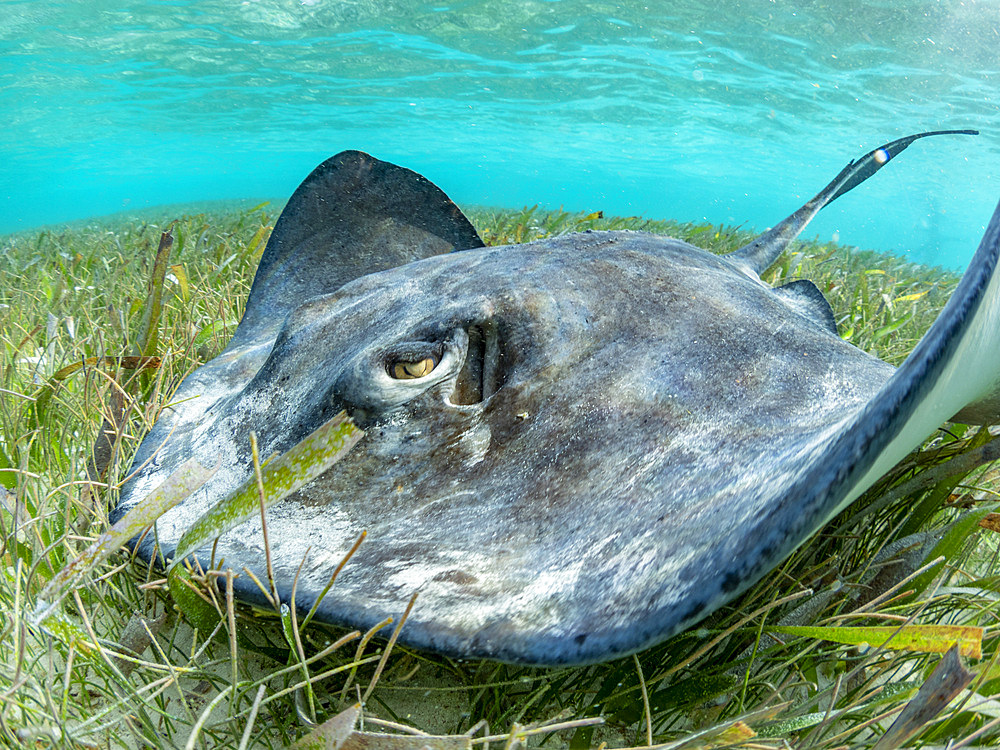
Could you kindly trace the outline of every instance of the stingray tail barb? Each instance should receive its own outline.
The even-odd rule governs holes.
[[[941,130],[918,133],[884,144],[849,164],[825,187],[815,196],[791,215],[769,230],[729,255],[733,262],[745,271],[758,275],[775,262],[788,245],[804,228],[821,209],[840,196],[856,187],[873,175],[917,139],[930,136],[952,134],[979,135],[977,130]]]

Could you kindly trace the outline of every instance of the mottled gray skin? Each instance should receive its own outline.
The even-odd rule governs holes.
[[[455,656],[540,664],[582,663],[612,658],[653,644],[691,624],[759,579],[853,495],[899,429],[941,351],[939,346],[903,385],[890,386],[894,368],[842,341],[831,328],[830,310],[811,284],[772,289],[757,278],[743,256],[718,257],[677,240],[630,232],[591,232],[517,246],[473,249],[428,257],[347,281],[353,267],[304,238],[296,239],[279,222],[258,276],[241,330],[225,353],[187,378],[141,447],[115,517],[139,501],[190,455],[221,468],[213,480],[157,522],[156,539],[167,557],[190,522],[250,476],[249,432],[256,431],[262,456],[286,450],[342,409],[367,432],[362,441],[331,470],[267,512],[277,587],[287,594],[302,560],[296,603],[307,610],[362,529],[368,537],[319,607],[317,619],[364,629],[401,612],[414,592],[421,593],[400,640]],[[445,198],[404,244],[382,205],[352,206],[354,226],[341,225],[340,255],[359,242],[413,247],[413,237],[426,239],[425,255],[474,238]],[[264,578],[263,540],[258,520],[221,536],[216,553],[238,572],[245,566]],[[329,191],[343,173],[406,172],[354,151],[329,161],[303,184]],[[391,377],[393,362],[437,358],[432,373],[409,381]],[[309,269],[307,302],[282,266]],[[242,574],[236,581],[239,596],[260,603],[257,586]],[[968,299],[979,299],[993,272],[988,266]],[[137,546],[146,560],[154,554],[151,534]],[[326,275],[334,293],[315,295]],[[284,216],[302,215],[294,196]],[[865,416],[881,403],[890,415]],[[959,330],[971,313],[953,315]]]

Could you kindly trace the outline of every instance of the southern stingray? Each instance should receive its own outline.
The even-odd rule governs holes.
[[[256,432],[261,457],[283,452],[342,409],[366,432],[360,442],[327,472],[267,511],[276,586],[287,593],[304,558],[295,601],[308,610],[362,529],[368,538],[318,605],[317,620],[365,629],[402,612],[415,591],[420,597],[399,638],[408,644],[461,657],[550,665],[600,661],[648,647],[686,628],[753,584],[948,419],[987,423],[1000,415],[1000,282],[994,273],[1000,247],[1000,209],[994,214],[978,251],[947,307],[898,370],[841,340],[821,291],[806,280],[771,289],[758,277],[823,206],[868,178],[925,132],[889,143],[850,164],[805,207],[729,256],[716,256],[681,241],[637,232],[587,232],[508,247],[485,247],[468,220],[435,185],[410,171],[349,150],[324,162],[294,191],[262,256],[241,323],[224,352],[186,377],[140,447],[113,517],[124,515],[190,456],[221,469],[134,545],[142,558],[171,557],[181,535],[207,508],[253,475],[249,435]],[[236,594],[260,605],[264,596],[244,568],[264,579],[264,544],[260,519],[244,523],[197,553],[203,564],[221,559],[237,573]]]

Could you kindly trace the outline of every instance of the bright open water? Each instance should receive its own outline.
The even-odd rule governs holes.
[[[972,254],[1000,193],[1000,4],[994,0],[852,0],[701,2],[603,2],[599,0],[149,0],[145,2],[0,0],[0,233],[165,203],[248,197],[284,199],[318,162],[342,149],[360,149],[423,173],[459,202],[512,207],[531,205],[767,227],[797,208],[852,158],[906,133],[943,128],[977,128],[983,135],[922,140],[867,184],[827,208],[805,234],[900,253],[921,261],[961,268]]]

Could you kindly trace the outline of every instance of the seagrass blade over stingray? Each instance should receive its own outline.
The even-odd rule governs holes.
[[[248,434],[256,431],[262,456],[286,450],[333,414],[345,409],[367,434],[334,468],[267,512],[278,589],[288,592],[304,556],[296,603],[308,609],[361,529],[369,537],[318,607],[317,619],[364,629],[402,611],[415,590],[421,593],[400,640],[453,655],[542,664],[582,663],[612,658],[653,644],[692,624],[755,582],[944,421],[955,415],[989,421],[999,412],[1000,294],[993,271],[1000,251],[1000,213],[995,214],[970,268],[936,323],[899,371],[840,340],[819,289],[805,281],[772,290],[757,275],[821,207],[870,176],[921,134],[888,144],[851,164],[812,201],[753,243],[728,257],[717,257],[678,240],[631,232],[588,232],[516,246],[486,248],[453,203],[421,176],[357,152],[345,152],[319,166],[289,201],[262,259],[241,328],[223,354],[187,377],[141,446],[115,515],[121,515],[191,455],[222,468],[208,484],[158,521],[155,538],[168,558],[187,525],[252,474]],[[238,572],[245,566],[263,577],[264,553],[259,521],[222,535],[214,556]],[[237,577],[237,595],[260,604],[262,596],[247,575]],[[153,557],[153,534],[136,543],[141,557]]]

